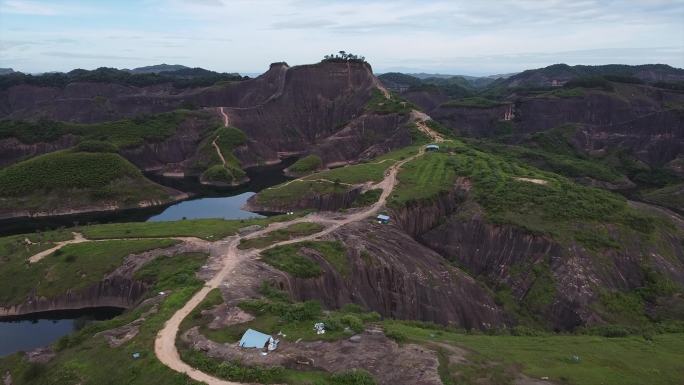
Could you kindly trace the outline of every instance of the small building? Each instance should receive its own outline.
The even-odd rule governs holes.
[[[272,338],[271,336],[254,330],[249,328],[244,334],[239,342],[239,346],[245,348],[255,348],[262,349],[266,347],[269,342]]]
[[[435,144],[430,144],[425,147],[425,149],[426,151],[431,152],[439,151],[439,146]]]
[[[375,218],[379,221],[377,222],[383,224],[388,224],[390,220],[390,218],[388,215],[380,214]]]

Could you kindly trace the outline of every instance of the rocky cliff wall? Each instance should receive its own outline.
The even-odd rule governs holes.
[[[262,203],[258,201],[258,194],[249,198],[242,210],[257,212],[283,212],[307,209],[313,209],[319,211],[336,211],[341,209],[350,207],[352,203],[363,191],[363,186],[358,186],[341,193],[317,194],[311,194],[291,202],[280,202]]]
[[[33,297],[28,298],[24,303],[7,307],[0,307],[0,317],[24,315],[32,313],[59,310],[67,310],[97,307],[105,307],[128,308],[136,304],[147,290],[147,286],[141,282],[122,277],[111,277],[82,290],[70,290],[64,294],[53,298]]]
[[[304,250],[324,268],[325,274],[318,278],[306,279],[288,277],[282,284],[299,300],[317,299],[330,308],[337,308],[348,303],[356,303],[387,317],[418,320],[453,325],[459,327],[481,329],[500,327],[506,323],[505,318],[492,299],[488,291],[482,288],[475,280],[449,264],[440,256],[417,242],[395,226],[381,225],[369,221],[350,224],[335,232],[332,236],[343,243],[347,249],[348,272],[339,271],[313,250]]]

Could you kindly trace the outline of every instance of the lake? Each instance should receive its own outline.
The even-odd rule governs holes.
[[[282,170],[295,162],[296,158],[289,158],[276,165],[250,168],[246,170],[250,182],[242,186],[236,187],[221,187],[201,185],[196,177],[176,178],[171,178],[149,173],[145,175],[157,183],[190,193],[193,197],[187,200],[169,205],[136,209],[130,209],[111,212],[100,212],[41,218],[24,218],[0,220],[0,236],[33,232],[87,224],[156,221],[169,221],[185,219],[217,218],[232,219],[243,219],[253,217],[261,217],[261,215],[241,210],[240,207],[254,194],[264,189],[284,182],[290,179],[283,174]]]
[[[29,316],[0,321],[0,356],[20,351],[28,351],[40,347],[49,345],[61,337],[69,334],[81,328],[94,320],[103,320],[110,319],[122,313],[122,309],[108,308],[93,308],[93,309],[39,313]]]

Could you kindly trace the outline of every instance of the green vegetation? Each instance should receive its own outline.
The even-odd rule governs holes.
[[[36,122],[5,120],[0,120],[0,138],[15,137],[24,143],[48,142],[53,141],[64,135],[69,134],[80,137],[84,140],[91,140],[107,142],[119,148],[140,146],[144,141],[160,141],[173,135],[181,123],[188,119],[199,119],[208,124],[212,117],[205,113],[182,110],[152,115],[142,115],[134,118],[108,122],[87,124],[42,120]]]
[[[644,200],[655,203],[662,206],[672,208],[677,210],[684,211],[684,183],[680,183],[671,185],[658,189],[643,192],[641,195]]]
[[[58,355],[47,364],[31,364],[22,358],[23,352],[0,358],[0,369],[2,373],[11,372],[14,385],[71,385],[76,383],[87,384],[118,384],[141,385],[155,384],[182,385],[193,385],[198,384],[184,375],[175,372],[159,362],[154,353],[154,342],[157,333],[171,316],[191,298],[195,291],[202,287],[203,282],[194,277],[194,272],[190,273],[191,268],[187,267],[188,273],[176,278],[170,270],[162,268],[149,270],[146,279],[157,282],[155,287],[162,287],[171,293],[160,303],[158,310],[145,316],[145,321],[140,326],[139,332],[132,340],[117,348],[111,348],[103,337],[93,337],[98,332],[128,324],[150,310],[151,305],[137,308],[111,320],[91,323],[79,331],[64,337],[55,344],[55,348],[59,351]],[[151,262],[161,264],[168,264],[172,259],[177,266],[189,263],[198,268],[207,258],[196,254],[180,254],[172,257],[164,257],[164,262]],[[139,359],[131,358],[134,351],[141,354]]]
[[[238,248],[243,249],[251,249],[249,248],[261,249],[276,243],[287,240],[320,232],[324,227],[316,223],[304,222],[297,223],[284,228],[272,231],[263,236],[259,237],[241,240]]]
[[[585,96],[585,89],[580,87],[570,88],[566,88],[564,87],[540,94],[539,97],[547,97],[570,98],[581,97]]]
[[[275,336],[280,331],[284,335],[277,337],[287,343],[300,340],[307,341],[332,341],[348,337],[364,330],[367,323],[379,321],[380,316],[376,313],[366,312],[357,305],[347,305],[337,311],[323,312],[319,303],[315,301],[291,303],[285,293],[264,282],[259,290],[264,298],[247,300],[240,303],[239,307],[255,316],[253,320],[219,329],[211,329],[207,327],[214,317],[209,313],[203,312],[223,303],[220,293],[217,288],[209,293],[206,299],[181,323],[181,330],[187,330],[198,325],[201,333],[211,340],[222,343],[236,343],[249,327]],[[355,371],[331,374],[320,371],[296,371],[279,367],[246,366],[239,362],[223,362],[210,358],[179,341],[179,349],[184,361],[199,369],[225,379],[238,381],[270,383],[332,385],[356,385],[374,384],[372,377],[364,371]],[[312,325],[316,322],[324,322],[326,329],[326,334],[317,335]]]
[[[51,298],[63,294],[68,290],[84,288],[99,281],[109,272],[120,266],[126,256],[132,254],[158,248],[166,248],[178,242],[174,240],[162,239],[152,239],[148,240],[113,240],[97,242],[89,242],[66,245],[56,252],[35,263],[28,263],[26,252],[13,252],[1,257],[3,262],[0,266],[0,279],[4,282],[12,282],[12,285],[5,285],[0,292],[0,303],[7,305],[21,303],[34,289],[36,295]],[[16,244],[16,237],[1,238],[6,251],[12,250],[12,244]]]
[[[234,381],[265,384],[319,385],[376,385],[375,381],[367,372],[358,370],[330,375],[324,372],[316,371],[298,371],[277,366],[273,367],[245,366],[235,361],[223,361],[208,357],[194,350],[184,349],[182,353],[182,359],[194,367],[218,377]]]
[[[401,206],[410,201],[416,201],[429,198],[434,197],[440,193],[448,191],[453,187],[456,175],[454,171],[454,165],[451,161],[450,155],[440,152],[428,153],[405,164],[404,165],[398,175],[399,184],[395,189],[389,201],[390,205],[395,206]]]
[[[637,385],[646,383],[656,385],[675,385],[680,383],[684,364],[680,358],[684,352],[684,334],[669,334],[655,335],[650,341],[641,337],[609,338],[578,335],[520,336],[463,334],[441,329],[424,328],[397,321],[385,321],[386,333],[406,336],[409,340],[425,344],[442,343],[466,348],[475,353],[467,357],[470,362],[440,372],[464,376],[453,378],[467,383],[483,383],[476,378],[485,378],[498,372],[502,379],[508,378],[505,374],[519,368],[526,374],[534,378],[548,377],[551,381],[576,385]],[[483,370],[483,366],[494,365],[489,371]],[[442,355],[450,355],[449,351],[445,348]]]
[[[364,207],[372,205],[378,201],[382,193],[382,189],[372,189],[364,192],[357,197],[352,203],[352,207]]]
[[[344,276],[348,275],[350,271],[349,263],[344,246],[340,243],[336,241],[308,241],[291,244],[278,246],[262,252],[261,257],[264,261],[278,269],[300,278],[312,278],[321,275],[323,271],[319,264],[311,258],[308,254],[302,253],[302,249],[312,249],[337,271]]]
[[[403,115],[408,114],[413,110],[418,108],[411,103],[402,99],[397,95],[392,93],[387,97],[379,89],[373,89],[371,99],[366,103],[365,110],[379,114],[390,114],[394,113]]]
[[[257,196],[258,202],[262,204],[276,203],[280,204],[293,202],[312,195],[322,195],[347,192],[351,185],[364,183],[369,181],[378,182],[382,180],[387,169],[398,161],[416,153],[417,147],[406,147],[383,155],[365,163],[361,163],[314,173],[293,181],[263,190]]]
[[[312,154],[297,160],[292,166],[288,167],[288,171],[297,174],[303,174],[314,171],[322,167],[322,160],[318,155]]]
[[[246,79],[237,74],[219,73],[199,68],[183,68],[157,73],[135,73],[114,68],[101,67],[94,70],[75,69],[67,73],[47,73],[39,75],[33,75],[17,72],[0,77],[0,89],[6,89],[15,85],[24,84],[46,87],[55,87],[62,88],[73,82],[84,82],[113,83],[139,87],[165,83],[171,83],[175,88],[205,87],[224,82],[232,82]]]
[[[581,242],[586,241],[589,248],[597,249],[596,240],[587,238],[579,229],[584,225],[590,231],[600,225],[612,224],[613,238],[602,246],[608,246],[633,239],[639,239],[646,244],[658,245],[661,237],[665,237],[670,225],[666,221],[652,217],[628,206],[624,197],[600,189],[582,186],[556,174],[548,173],[520,163],[513,159],[483,152],[457,141],[441,143],[440,152],[429,153],[404,165],[398,175],[399,182],[390,199],[390,205],[400,206],[414,200],[434,198],[440,193],[451,189],[457,176],[466,177],[472,183],[471,196],[483,208],[488,219],[494,223],[511,224],[537,234],[547,234],[562,242],[574,240]],[[660,228],[667,231],[654,231]]]
[[[441,105],[443,107],[458,107],[481,108],[490,108],[500,106],[504,104],[504,103],[497,101],[477,96],[479,97],[472,97],[459,99],[455,100],[451,100],[446,102]]]
[[[151,292],[154,293],[161,291],[169,290],[170,288],[179,287],[189,282],[195,282],[195,273],[205,262],[207,255],[202,253],[183,253],[170,256],[160,256],[148,263],[134,273],[134,279],[142,281],[152,285]]]
[[[240,228],[253,225],[265,226],[270,223],[290,220],[304,214],[300,213],[296,215],[281,215],[265,218],[233,220],[215,219],[204,219],[157,222],[141,222],[104,224],[84,226],[79,229],[88,239],[103,239],[133,237],[144,238],[183,237],[197,237],[209,240],[221,239],[236,234]]]
[[[73,150],[77,152],[107,153],[116,153],[118,150],[116,146],[111,143],[102,141],[94,140],[84,140],[75,146]]]
[[[122,206],[136,206],[139,202],[147,200],[166,201],[170,196],[166,189],[146,179],[136,167],[117,154],[111,153],[100,153],[59,151],[37,157],[0,169],[0,198],[0,208],[9,210],[30,209],[39,209],[54,210],[67,204],[67,209],[91,204],[116,203]]]
[[[235,156],[233,152],[236,147],[245,143],[246,139],[246,135],[240,130],[234,127],[222,127],[217,128],[213,134],[204,139],[200,145],[198,150],[201,155],[201,160],[196,163],[194,167],[200,170],[204,170],[201,176],[201,180],[210,182],[232,184],[239,183],[243,181],[246,175],[245,171],[241,169],[240,161]],[[221,157],[217,152],[217,146],[221,153]]]
[[[142,175],[136,167],[118,155],[106,153],[92,153],[61,151],[40,156],[8,167],[0,171],[0,195],[7,196],[18,196],[27,194],[37,191],[47,191],[74,188],[103,188],[116,179],[127,178],[140,178]]]

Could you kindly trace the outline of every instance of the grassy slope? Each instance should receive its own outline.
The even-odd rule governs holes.
[[[399,173],[399,183],[390,200],[390,205],[400,206],[411,200],[428,199],[450,188],[456,176],[466,176],[473,184],[472,193],[475,199],[484,209],[490,222],[516,225],[536,233],[549,234],[561,241],[576,240],[583,242],[582,235],[610,224],[618,228],[623,239],[640,239],[645,242],[657,242],[657,238],[663,234],[656,229],[669,231],[670,227],[662,220],[649,216],[629,207],[623,197],[600,189],[581,186],[559,175],[543,171],[504,157],[480,151],[458,141],[443,143],[440,153],[432,153],[407,163]],[[546,184],[530,183],[516,178],[540,179]]]
[[[384,177],[385,170],[397,161],[405,158],[417,152],[417,147],[407,147],[383,155],[365,163],[361,163],[314,173],[300,179],[302,182],[292,182],[263,190],[257,194],[257,201],[262,204],[292,202],[312,194],[325,194],[345,192],[350,187],[342,184],[358,184],[371,181],[378,182]],[[317,180],[338,181],[338,184]]]
[[[84,288],[101,280],[105,274],[120,266],[123,260],[127,255],[157,248],[168,247],[178,242],[174,240],[116,240],[97,242],[90,242],[68,245],[38,262],[31,264],[27,262],[27,252],[11,252],[2,256],[3,262],[0,266],[0,282],[12,282],[12,285],[4,285],[0,291],[0,304],[6,305],[20,303],[34,290],[38,296],[53,297],[63,294],[68,290]],[[0,238],[0,245],[5,245],[5,250],[12,249],[13,237]]]
[[[264,218],[233,220],[215,219],[205,219],[157,222],[140,222],[91,225],[78,228],[88,239],[104,239],[134,237],[145,238],[168,237],[197,237],[209,240],[215,240],[236,234],[240,228],[252,225],[259,225],[264,226],[270,223],[294,219],[304,213],[300,213],[296,215],[282,215]]]
[[[348,337],[363,330],[365,324],[379,319],[379,314],[364,312],[356,306],[348,306],[338,311],[324,313],[317,302],[291,303],[285,293],[265,284],[260,288],[263,298],[243,301],[238,306],[257,317],[253,320],[242,324],[233,325],[220,329],[209,329],[207,326],[212,319],[210,314],[202,315],[202,311],[210,309],[224,302],[219,291],[214,289],[207,297],[182,323],[181,330],[187,330],[198,325],[201,333],[216,342],[231,343],[237,342],[245,331],[250,328],[274,335],[280,332],[286,334],[279,339],[292,342],[300,339],[307,341],[325,340],[332,341]],[[181,342],[177,342],[183,359],[194,366],[219,377],[242,382],[274,383],[300,385],[305,384],[328,385],[373,385],[372,377],[363,374],[361,379],[350,380],[350,373],[341,373],[331,374],[320,371],[297,371],[280,367],[265,368],[245,366],[238,362],[224,362],[213,359],[200,352],[192,350]],[[326,326],[326,333],[318,336],[312,327],[313,322],[324,322]]]
[[[312,154],[299,159],[293,164],[289,168],[288,166],[288,171],[298,174],[302,174],[314,171],[318,169],[322,166],[322,160],[318,155]]]
[[[577,385],[638,385],[642,384],[665,385],[681,385],[681,374],[684,370],[684,361],[680,360],[684,353],[684,334],[664,334],[654,336],[652,340],[647,340],[642,337],[607,338],[594,336],[569,335],[531,336],[495,336],[462,334],[440,330],[425,329],[406,325],[400,322],[389,321],[384,324],[389,334],[397,334],[422,343],[440,342],[467,348],[473,352],[471,359],[483,358],[489,361],[500,362],[510,365],[521,365],[524,373],[536,378],[547,376],[553,381]],[[573,356],[577,356],[579,360],[575,360]]]
[[[236,147],[245,143],[247,139],[246,135],[240,130],[234,127],[224,127],[222,126],[204,140],[199,147],[199,151],[203,156],[204,160],[195,166],[205,171],[202,174],[202,180],[213,182],[234,183],[238,182],[244,178],[246,174],[241,168],[240,161],[234,156],[233,152]],[[214,139],[226,163],[225,166],[215,150],[217,149],[213,146]]]
[[[278,269],[300,278],[312,278],[321,275],[323,271],[319,264],[300,251],[304,248],[316,250],[330,265],[342,275],[345,276],[349,274],[350,268],[344,245],[336,241],[308,241],[291,244],[278,246],[260,253],[262,260]]]
[[[12,165],[0,170],[0,208],[11,209],[36,208],[53,209],[61,207],[68,202],[70,207],[114,201],[126,205],[133,205],[144,200],[165,200],[169,198],[168,192],[160,186],[146,179],[137,168],[117,154],[111,153],[98,153],[76,152],[66,150],[47,154]]]
[[[203,284],[193,274],[203,265],[207,255],[196,254],[182,254],[168,258],[161,258],[146,267],[144,277],[156,283],[154,291],[163,290],[171,293],[161,304],[157,313],[147,316],[137,336],[119,348],[110,348],[102,337],[92,337],[95,333],[124,325],[136,319],[150,307],[144,307],[128,312],[112,320],[99,322],[90,325],[80,331],[63,338],[55,344],[60,351],[56,358],[45,365],[32,365],[21,359],[21,354],[14,354],[0,359],[0,372],[10,371],[15,385],[70,385],[78,383],[85,385],[112,385],[119,384],[142,385],[154,384],[177,385],[193,385],[197,383],[161,364],[154,355],[154,341],[157,333],[176,310],[180,308]],[[141,352],[141,357],[135,361],[131,356],[135,352]]]
[[[249,239],[243,239],[237,248],[244,249],[248,249],[253,248],[260,249],[275,243],[298,237],[304,236],[316,233],[320,231],[324,228],[323,226],[315,223],[302,222],[285,227],[285,228],[273,231],[263,236]]]
[[[670,185],[662,188],[647,191],[642,193],[642,198],[645,200],[662,206],[684,211],[684,183]]]

